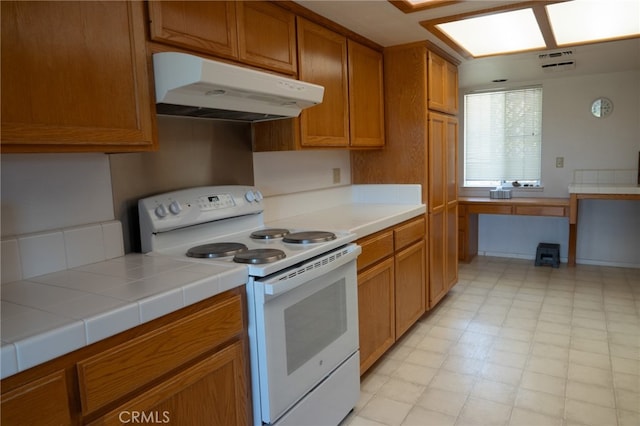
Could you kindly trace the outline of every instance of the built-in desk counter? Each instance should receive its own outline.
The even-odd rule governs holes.
[[[612,200],[640,200],[640,185],[628,184],[569,184],[570,202],[569,231],[569,240],[568,263],[571,266],[575,266],[576,262],[577,232],[578,226],[579,200],[589,199]]]
[[[478,253],[478,214],[526,215],[533,216],[570,217],[570,198],[529,198],[493,199],[486,197],[459,197],[458,202],[459,208],[458,212],[459,224],[459,241],[458,256],[460,261],[469,262]]]

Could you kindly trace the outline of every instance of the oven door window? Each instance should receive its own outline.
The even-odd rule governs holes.
[[[284,310],[285,341],[287,366],[287,374],[289,375],[310,360],[346,332],[347,328],[346,297],[345,279],[343,278],[338,281],[289,307]]]

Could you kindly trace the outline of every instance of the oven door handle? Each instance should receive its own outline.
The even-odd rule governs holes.
[[[294,267],[270,277],[265,280],[256,280],[256,282],[262,285],[264,289],[264,293],[268,295],[277,295],[288,291],[306,282],[314,279],[352,261],[355,261],[362,250],[360,246],[356,244],[349,244],[345,246],[326,254],[317,257],[296,267]]]

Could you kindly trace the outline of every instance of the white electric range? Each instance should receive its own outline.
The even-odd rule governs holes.
[[[142,249],[152,255],[177,257],[197,262],[233,262],[247,266],[247,292],[254,424],[303,425],[338,424],[356,404],[359,396],[359,366],[356,259],[362,248],[353,243],[356,234],[334,230],[309,230],[265,227],[262,194],[252,186],[213,186],[186,189],[157,195],[140,200],[139,207]]]

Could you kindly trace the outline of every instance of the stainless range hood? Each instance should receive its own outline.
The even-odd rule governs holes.
[[[216,61],[204,59],[193,55],[174,52],[162,52],[153,55],[157,110],[158,114],[176,115],[227,120],[257,122],[298,116],[302,109],[314,106],[322,102],[324,91],[322,86]]]

